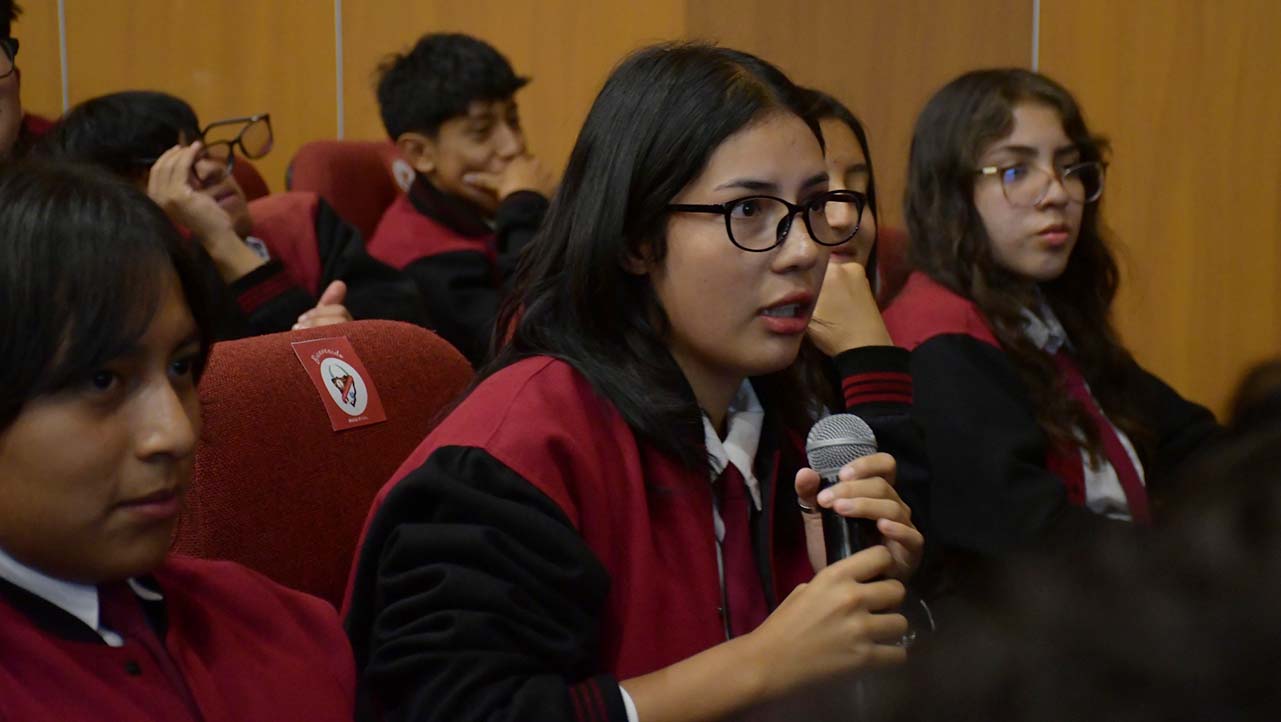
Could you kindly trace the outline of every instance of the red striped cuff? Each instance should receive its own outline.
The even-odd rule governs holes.
[[[569,693],[575,717],[578,722],[609,722],[618,717],[611,717],[606,699],[606,693],[601,687],[601,682],[605,680],[614,685],[614,694],[618,696],[617,683],[607,676],[600,676],[590,678],[569,687]],[[621,697],[617,702],[617,706],[621,706]]]
[[[288,290],[294,283],[285,271],[281,270],[240,293],[237,297],[237,303],[244,314],[250,314],[267,302]]]
[[[874,372],[856,374],[845,378],[842,383],[842,388],[846,407],[851,408],[858,405],[872,403],[885,403],[910,405],[912,401],[912,382],[910,374],[905,372]]]

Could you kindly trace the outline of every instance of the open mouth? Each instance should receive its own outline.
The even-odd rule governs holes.
[[[793,303],[764,309],[761,314],[768,317],[789,318],[794,318],[800,316],[805,307],[798,303]]]

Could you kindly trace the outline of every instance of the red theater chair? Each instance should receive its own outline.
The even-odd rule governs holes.
[[[232,175],[245,193],[247,200],[251,201],[268,195],[270,191],[264,179],[254,165],[249,161],[243,158],[237,157],[232,167]]]
[[[290,163],[286,185],[289,190],[312,191],[324,198],[342,218],[356,227],[366,239],[370,237],[386,209],[412,180],[412,170],[400,157],[395,145],[388,141],[351,141],[324,140],[309,142],[301,147]]]
[[[324,598],[339,607],[365,516],[377,491],[430,430],[439,413],[468,385],[473,372],[456,349],[427,330],[399,322],[369,320],[221,343],[214,347],[199,388],[205,423],[196,456],[194,477],[177,533],[174,551],[199,557],[237,561],[291,587]],[[387,416],[386,422],[334,432],[324,402],[291,347],[292,342],[345,336],[365,365],[369,382],[376,387]]]

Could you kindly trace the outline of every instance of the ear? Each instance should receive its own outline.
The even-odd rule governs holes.
[[[624,270],[632,275],[643,276],[648,275],[654,267],[653,254],[653,245],[647,241],[641,243],[637,249],[628,253],[622,265]]]
[[[406,132],[397,137],[395,143],[402,156],[417,173],[426,176],[432,174],[435,170],[437,149],[435,141],[423,134],[415,132]]]

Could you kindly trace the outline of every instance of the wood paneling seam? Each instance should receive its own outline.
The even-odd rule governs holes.
[[[69,83],[67,37],[66,28],[65,0],[58,0],[57,6],[58,14],[59,44],[61,81],[61,94],[62,112],[65,113],[69,108]]]
[[[334,24],[336,79],[335,87],[336,91],[336,99],[337,119],[336,136],[339,140],[344,138],[344,71],[343,32],[342,27],[343,21],[342,0],[334,0]]]

